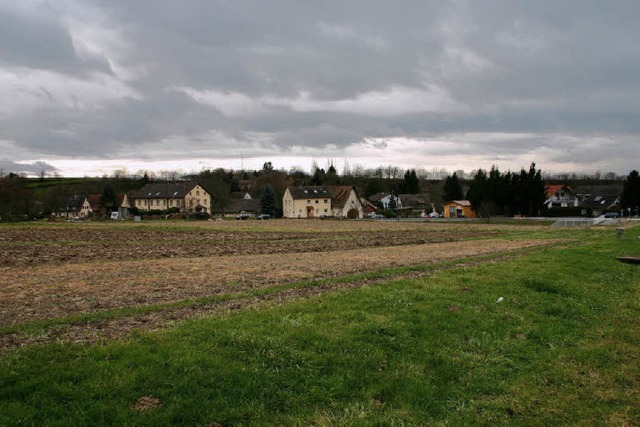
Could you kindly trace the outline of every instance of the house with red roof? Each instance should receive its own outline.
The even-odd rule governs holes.
[[[544,204],[550,209],[553,208],[558,208],[579,207],[579,198],[573,191],[571,187],[564,185],[547,185],[545,188],[546,200]]]

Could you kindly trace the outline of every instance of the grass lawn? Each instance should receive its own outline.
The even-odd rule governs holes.
[[[536,249],[514,258],[444,271],[425,277],[398,280],[390,278],[374,286],[340,291],[277,304],[271,303],[218,316],[193,319],[154,333],[135,333],[126,340],[92,345],[45,344],[11,350],[0,356],[0,425],[204,425],[208,424],[359,425],[381,424],[480,425],[635,425],[640,423],[640,266],[616,262],[616,255],[640,255],[640,229],[636,226],[617,239],[613,229],[576,231],[577,243],[561,247]]]

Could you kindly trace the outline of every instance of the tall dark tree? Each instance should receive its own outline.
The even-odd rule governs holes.
[[[331,164],[327,170],[324,182],[325,185],[338,185],[339,183],[339,179],[336,168],[335,168],[333,164]]]
[[[261,198],[261,213],[270,215],[275,217],[276,199],[276,195],[274,190],[271,185],[267,184],[264,189]]]
[[[630,209],[635,215],[639,215],[638,209],[640,209],[640,176],[637,170],[632,170],[625,179],[621,199],[621,206],[626,209]]]
[[[462,188],[461,183],[455,171],[452,176],[447,176],[444,183],[443,196],[444,201],[461,200],[463,197],[462,192]]]
[[[526,215],[530,216],[535,216],[539,215],[546,199],[545,187],[541,171],[536,169],[535,163],[531,163],[529,170],[526,174],[526,190],[525,190],[528,202]]]
[[[387,206],[390,209],[394,210],[397,208],[397,204],[396,197],[393,195],[391,195]]]
[[[476,173],[471,184],[466,197],[470,202],[473,208],[477,211],[482,204],[488,199],[488,180],[487,175],[485,171],[480,168]]]
[[[311,185],[317,186],[321,186],[324,185],[326,178],[326,173],[324,169],[322,168],[316,168],[311,179]]]
[[[493,208],[493,214],[504,214],[507,209],[508,199],[510,192],[510,183],[507,181],[506,176],[502,175],[497,166],[493,165],[487,178],[487,199],[491,202],[487,205]]]
[[[405,171],[403,184],[404,190],[407,194],[416,194],[420,192],[419,180],[416,173],[415,169]]]
[[[103,189],[102,193],[100,197],[100,204],[102,208],[108,210],[106,211],[111,211],[117,209],[118,203],[117,195],[111,185],[108,182]]]

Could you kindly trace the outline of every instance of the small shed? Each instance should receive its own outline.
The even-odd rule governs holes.
[[[467,200],[453,200],[445,203],[444,208],[444,218],[476,218],[476,214],[472,207],[471,203]]]

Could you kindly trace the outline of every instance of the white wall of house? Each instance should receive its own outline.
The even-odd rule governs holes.
[[[384,209],[387,209],[392,196],[393,198],[394,196],[396,203],[396,208],[402,208],[402,203],[400,199],[400,198],[395,195],[387,195],[380,199],[380,203],[381,203]]]
[[[190,212],[195,210],[197,206],[202,206],[205,212],[209,213],[211,209],[211,198],[208,192],[204,188],[197,184],[184,198],[185,204],[185,210]]]
[[[563,191],[559,191],[549,198],[545,203],[549,209],[556,207],[566,208],[567,207],[579,207],[579,201],[578,197],[568,192]]]
[[[352,189],[347,200],[343,208],[334,208],[333,213],[335,217],[341,217],[346,218],[350,210],[353,209],[357,210],[358,214],[357,217],[361,219],[364,217],[364,213],[362,204],[356,193],[354,189]]]
[[[181,198],[137,198],[134,203],[136,208],[142,211],[159,210],[164,210],[176,207],[182,211],[184,204],[184,200]]]
[[[283,216],[286,218],[306,218],[326,216],[333,216],[332,201],[330,197],[322,197],[318,198],[310,197],[306,199],[294,199],[288,188],[283,196]]]
[[[92,209],[88,199],[86,197],[82,205],[78,216],[84,218],[85,218],[90,215],[89,214],[93,213],[93,209]]]

